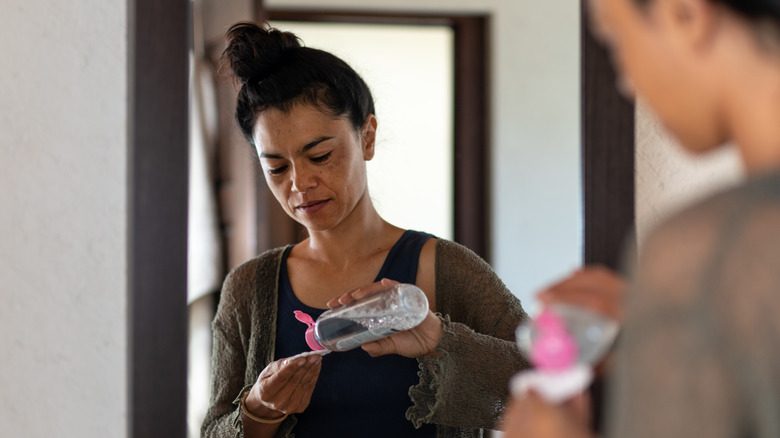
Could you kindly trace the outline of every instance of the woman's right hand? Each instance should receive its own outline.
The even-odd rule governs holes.
[[[316,354],[302,357],[282,359],[270,363],[260,374],[245,401],[246,408],[251,414],[264,419],[271,420],[282,417],[283,415],[303,412],[308,406],[321,369],[322,356]]]
[[[619,322],[623,321],[623,299],[627,288],[624,279],[617,273],[601,265],[589,265],[577,270],[567,277],[549,286],[539,293],[536,297],[544,304],[552,304],[559,302],[578,305],[595,311],[611,318]]]

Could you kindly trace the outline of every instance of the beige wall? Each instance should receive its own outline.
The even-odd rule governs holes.
[[[0,14],[0,51],[3,55],[0,71],[0,281],[0,421],[3,437],[122,437],[126,435],[126,247],[127,77],[127,0],[83,0],[76,2],[54,2],[42,0],[4,0]]]

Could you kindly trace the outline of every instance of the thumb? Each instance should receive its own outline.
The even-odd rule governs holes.
[[[379,340],[363,344],[361,348],[372,357],[376,357],[381,356],[388,354],[394,353],[393,349],[394,345],[389,338],[384,338]]]

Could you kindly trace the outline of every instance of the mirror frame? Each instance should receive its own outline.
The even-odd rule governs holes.
[[[635,105],[619,93],[616,86],[617,77],[605,47],[594,39],[587,16],[587,0],[581,0],[581,97],[582,161],[583,179],[582,183],[583,205],[584,246],[583,261],[587,264],[602,264],[615,269],[620,269],[627,247],[635,237]]]
[[[587,14],[587,0],[581,0],[581,36],[580,41],[581,63],[581,124],[583,220],[583,264],[600,264],[620,271],[630,249],[636,247],[635,218],[635,106],[617,92],[615,72],[607,51],[593,36]],[[593,408],[591,420],[595,430],[603,434],[603,412],[605,408],[606,381],[598,378],[591,386],[590,391]]]
[[[189,1],[131,0],[128,4],[128,137],[128,311],[127,425],[129,437],[186,437],[187,363],[187,243],[188,139]]]
[[[130,0],[129,4],[128,91],[130,114],[128,122],[129,165],[128,284],[128,437],[186,437],[187,316],[186,297],[187,224],[188,89],[189,1]],[[583,16],[581,46],[582,142],[584,234],[584,262],[618,267],[626,237],[633,234],[634,208],[634,106],[619,96],[614,86],[615,76],[605,51],[589,34],[587,21]],[[585,0],[581,0],[581,10],[586,11]]]

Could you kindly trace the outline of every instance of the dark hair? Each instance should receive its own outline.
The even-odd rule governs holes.
[[[762,19],[771,18],[780,22],[780,0],[710,0],[711,2],[722,4],[739,13],[747,18],[754,19]],[[634,0],[637,4],[644,5],[648,4],[654,0]]]
[[[253,145],[252,130],[258,115],[267,109],[274,108],[287,112],[296,102],[313,105],[337,117],[347,117],[354,129],[360,129],[368,116],[374,113],[374,104],[370,90],[361,77],[344,61],[328,52],[302,46],[300,41],[293,33],[280,31],[265,24],[261,27],[253,23],[243,22],[233,25],[227,32],[227,47],[222,55],[222,62],[228,64],[233,74],[242,86],[239,92],[235,114],[238,124],[247,140]]]

